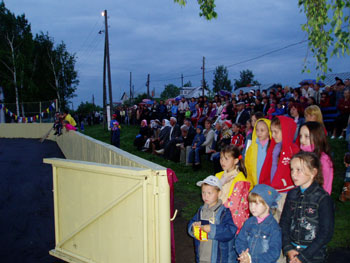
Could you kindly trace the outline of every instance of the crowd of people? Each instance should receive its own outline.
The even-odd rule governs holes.
[[[202,161],[212,162],[215,176],[209,176],[197,185],[201,187],[204,204],[190,222],[188,228],[189,234],[195,238],[196,262],[285,262],[284,255],[291,263],[308,262],[326,262],[326,245],[332,238],[334,226],[334,205],[331,198],[333,178],[333,163],[327,136],[340,139],[348,139],[346,129],[349,123],[350,107],[350,81],[336,78],[334,85],[322,88],[318,83],[306,82],[294,89],[278,86],[273,90],[267,91],[251,90],[247,93],[240,92],[222,96],[216,95],[211,102],[206,97],[194,98],[187,100],[183,97],[178,101],[172,101],[170,107],[163,102],[136,106],[136,122],[140,122],[140,130],[133,144],[140,150],[163,156],[167,159],[191,165],[195,171],[200,169]],[[339,197],[341,201],[350,201],[350,186],[349,171],[347,171],[343,191]],[[324,113],[331,109],[336,111],[326,123],[323,121]],[[343,159],[348,170],[350,158],[348,153]]]

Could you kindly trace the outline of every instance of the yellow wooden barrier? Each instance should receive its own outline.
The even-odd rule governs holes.
[[[56,158],[44,159],[45,163],[51,164],[53,168],[53,183],[55,219],[55,230],[56,246],[49,254],[67,261],[77,263],[88,262],[105,263],[114,262],[157,262],[162,263],[171,261],[170,243],[170,191],[167,179],[166,168],[128,153],[115,147],[74,131],[70,131],[58,137],[50,135],[49,139],[56,140],[66,159],[60,159]],[[0,137],[15,138],[39,138],[49,130],[52,124],[38,124],[37,128],[30,124],[0,124]]]

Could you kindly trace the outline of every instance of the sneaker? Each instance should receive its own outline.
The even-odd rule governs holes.
[[[335,138],[334,134],[332,137],[331,135],[331,139],[335,139]]]
[[[339,139],[343,139],[344,137],[342,135],[337,138]]]
[[[164,149],[162,149],[154,151],[159,154],[163,154],[164,153]]]

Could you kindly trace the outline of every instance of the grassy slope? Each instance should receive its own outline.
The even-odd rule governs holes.
[[[193,172],[191,167],[187,167],[182,164],[172,162],[151,154],[137,151],[133,145],[134,138],[138,132],[139,128],[134,126],[123,126],[121,133],[121,148],[131,153],[148,160],[159,164],[163,166],[174,170],[179,180],[175,185],[175,204],[177,209],[180,209],[180,215],[186,219],[190,219],[201,204],[200,189],[194,184],[198,181],[213,173],[213,167],[211,163],[204,161],[201,171]],[[330,143],[332,148],[333,160],[335,164],[335,174],[334,178],[332,196],[336,206],[335,231],[333,238],[329,246],[331,248],[350,248],[350,237],[349,233],[350,227],[350,202],[342,203],[338,201],[338,197],[343,185],[343,178],[345,170],[343,162],[343,156],[347,149],[347,145],[345,141],[333,140]],[[110,144],[110,137],[109,132],[104,131],[102,125],[86,127],[85,134],[102,141]],[[182,208],[178,206],[184,204]]]

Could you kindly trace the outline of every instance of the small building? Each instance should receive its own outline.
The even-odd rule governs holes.
[[[122,99],[120,99],[123,104],[128,100],[129,100],[129,98],[127,94],[125,93],[127,92],[124,92],[121,98]]]
[[[203,95],[203,90],[202,86],[198,86],[200,87],[181,87],[180,90],[180,96],[183,96],[188,99],[193,97],[197,98]],[[204,90],[204,96],[208,96],[209,95],[209,91],[205,89]]]

